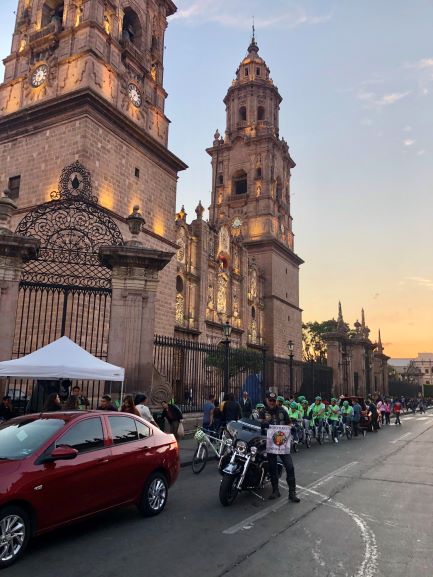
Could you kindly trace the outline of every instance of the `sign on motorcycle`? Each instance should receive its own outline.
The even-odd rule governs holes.
[[[289,454],[291,446],[291,426],[283,425],[270,425],[267,431],[267,438],[266,449],[267,453],[274,454]]]

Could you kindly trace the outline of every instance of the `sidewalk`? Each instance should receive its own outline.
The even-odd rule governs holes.
[[[179,447],[180,461],[181,467],[191,466],[194,453],[198,445],[196,440],[192,437],[186,437],[181,439],[179,443]]]

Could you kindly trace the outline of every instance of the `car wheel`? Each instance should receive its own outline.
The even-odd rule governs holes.
[[[149,477],[144,487],[140,502],[138,506],[140,512],[145,516],[154,516],[160,513],[164,508],[166,504],[168,496],[168,487],[166,478],[162,473],[156,472]]]
[[[8,506],[0,510],[0,568],[8,567],[20,558],[26,549],[30,536],[30,521],[26,512],[19,507],[13,506]]]

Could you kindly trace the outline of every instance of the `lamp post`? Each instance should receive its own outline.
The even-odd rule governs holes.
[[[292,340],[288,340],[289,358],[289,397],[291,400],[293,393],[293,370],[294,344]]]
[[[223,392],[225,396],[228,393],[229,385],[229,358],[230,338],[232,330],[232,327],[228,321],[223,325],[223,332],[225,339],[222,341],[224,346],[224,364],[223,387]]]

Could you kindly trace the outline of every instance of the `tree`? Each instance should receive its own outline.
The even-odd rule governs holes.
[[[252,351],[246,348],[231,348],[229,351],[229,377],[231,378],[235,376],[239,373],[246,372],[257,374],[263,370],[263,355],[255,351]],[[221,345],[220,350],[208,354],[205,360],[206,365],[215,368],[223,373],[224,369],[224,349]]]
[[[302,330],[303,358],[306,361],[318,361],[322,362],[326,360],[326,344],[322,336],[327,333],[336,331],[338,326],[335,318],[321,322],[315,321],[313,322],[303,323]],[[344,323],[348,331],[349,331],[349,325]]]

